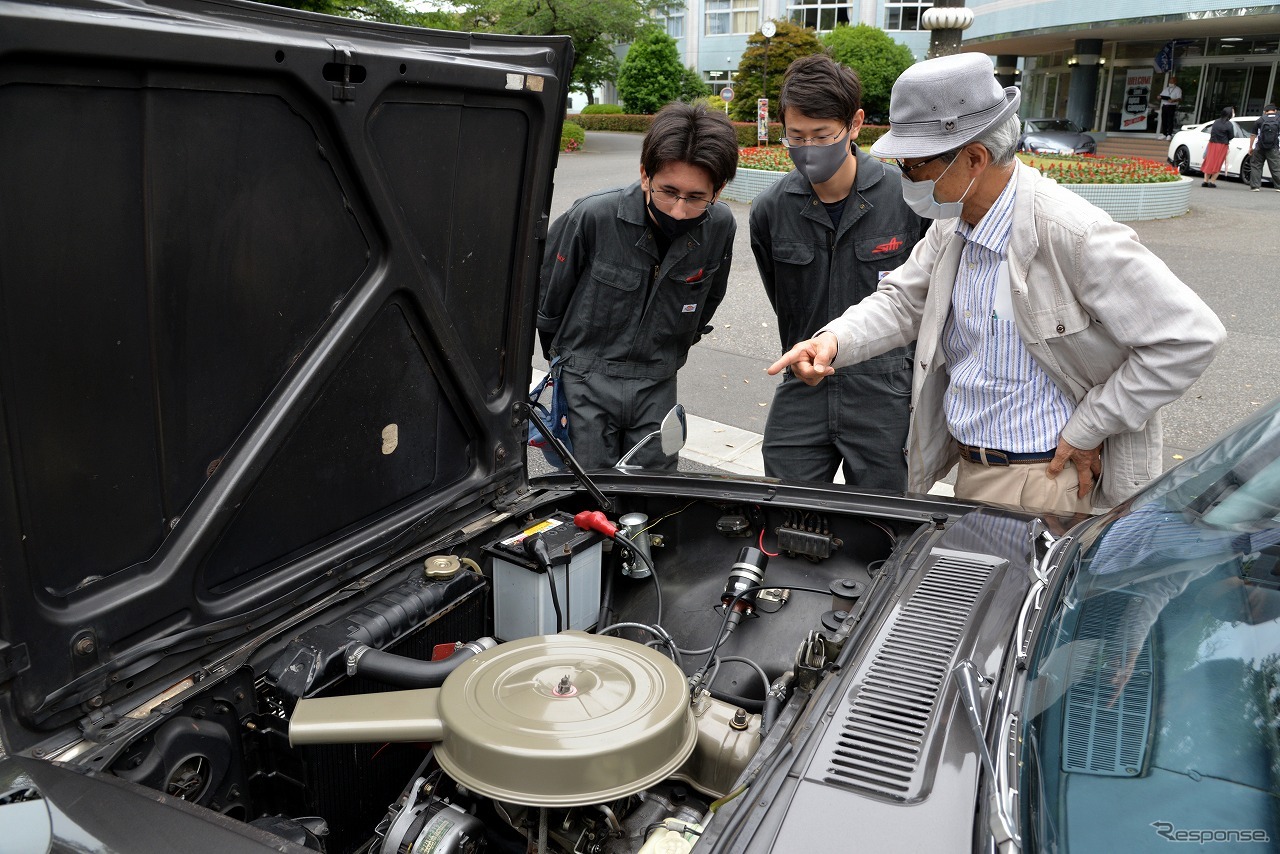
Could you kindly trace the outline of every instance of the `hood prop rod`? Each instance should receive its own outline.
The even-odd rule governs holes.
[[[613,506],[611,502],[587,475],[581,465],[566,448],[559,438],[553,435],[527,401],[520,400],[515,403],[516,408],[527,417],[537,430],[552,446],[569,467],[573,473],[605,512],[612,512]]]

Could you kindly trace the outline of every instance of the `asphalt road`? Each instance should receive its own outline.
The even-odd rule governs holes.
[[[1228,338],[1213,364],[1185,396],[1165,409],[1165,466],[1206,446],[1218,434],[1280,394],[1280,284],[1273,261],[1280,222],[1280,195],[1265,185],[1261,193],[1252,193],[1246,185],[1223,179],[1216,190],[1193,187],[1191,210],[1176,219],[1131,224],[1141,239],[1214,309],[1228,330]],[[775,319],[761,285],[748,242],[748,204],[730,202],[739,226],[727,296],[714,319],[715,331],[694,348],[679,378],[681,400],[693,414],[756,432],[762,432],[776,381],[764,372],[780,351]],[[640,135],[590,132],[583,151],[560,156],[552,205],[553,218],[561,214],[578,198],[592,191],[628,183],[639,176]]]

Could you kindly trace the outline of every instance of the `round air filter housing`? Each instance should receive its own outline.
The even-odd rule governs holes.
[[[479,793],[503,801],[532,806],[576,806],[605,802],[640,791],[672,774],[693,751],[697,734],[684,673],[670,660],[644,645],[613,637],[567,632],[509,642],[475,656],[452,673],[439,691],[439,714],[445,736],[435,749],[438,762],[452,778]]]

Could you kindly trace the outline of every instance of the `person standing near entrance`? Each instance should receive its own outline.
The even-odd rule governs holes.
[[[1256,121],[1253,133],[1250,138],[1251,160],[1250,185],[1254,192],[1260,191],[1263,166],[1264,162],[1269,166],[1273,189],[1280,193],[1280,117],[1275,104],[1266,104],[1263,116]]]
[[[737,134],[725,115],[700,106],[672,102],[658,112],[642,144],[639,180],[625,187],[596,192],[580,199],[551,226],[541,270],[541,290],[536,325],[545,357],[556,362],[569,410],[569,429],[574,455],[585,468],[612,467],[627,450],[654,429],[676,402],[676,375],[691,347],[710,329],[708,325],[726,291],[736,226],[732,210],[716,198],[735,173],[738,155]],[[674,469],[677,461],[654,448],[643,451],[637,463],[652,468]]]
[[[782,351],[809,337],[835,314],[875,292],[880,279],[906,259],[921,235],[923,221],[903,202],[898,169],[870,157],[854,144],[862,125],[861,84],[856,72],[819,53],[797,59],[788,67],[780,95],[780,112],[784,130],[782,139],[796,168],[753,200],[750,217],[751,245],[767,296],[777,315]],[[840,370],[824,385],[813,388],[788,373],[776,389],[765,429],[762,449],[765,475],[789,480],[830,482],[842,466],[846,484],[900,491],[906,486],[905,446],[912,374],[910,346],[900,346],[872,359]]]
[[[1222,169],[1229,149],[1229,143],[1235,134],[1235,126],[1232,120],[1235,110],[1231,107],[1225,107],[1209,129],[1209,140],[1202,164],[1201,171],[1204,177],[1201,187],[1216,188],[1216,180]]]
[[[1160,119],[1160,133],[1167,139],[1171,139],[1173,135],[1177,109],[1183,95],[1181,88],[1177,84],[1177,77],[1170,74],[1166,85],[1160,94],[1161,108]]]

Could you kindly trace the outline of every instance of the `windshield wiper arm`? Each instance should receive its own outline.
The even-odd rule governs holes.
[[[979,696],[979,686],[988,680],[981,676],[972,661],[964,659],[953,668],[952,675],[957,684],[969,724],[978,744],[980,760],[987,770],[991,784],[990,796],[994,802],[995,812],[1003,830],[1014,845],[1021,849],[1021,837],[1009,812],[1001,775],[997,774],[996,768],[988,747],[981,712],[981,704]]]

